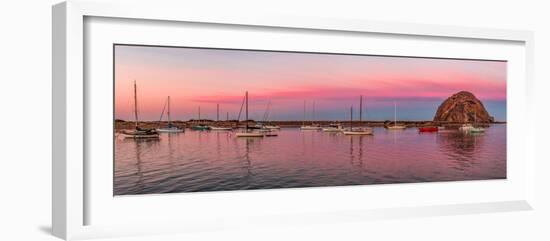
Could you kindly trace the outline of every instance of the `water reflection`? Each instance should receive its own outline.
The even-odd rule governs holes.
[[[297,128],[282,129],[276,138],[236,138],[233,132],[217,132],[189,131],[177,134],[162,134],[160,141],[115,140],[115,195],[127,194],[234,190],[291,187],[304,187],[388,183],[489,179],[506,177],[506,125],[496,125],[486,129],[486,133],[478,135],[467,135],[460,132],[420,134],[414,129],[391,131],[380,128],[374,128],[374,136],[346,136],[340,133],[327,133],[319,131],[301,131]]]
[[[442,153],[447,155],[454,165],[451,167],[461,171],[465,171],[475,165],[476,158],[475,157],[476,153],[476,149],[482,148],[479,145],[483,145],[483,141],[484,133],[473,133],[456,132],[452,133],[446,133],[439,136],[441,137],[437,139]]]

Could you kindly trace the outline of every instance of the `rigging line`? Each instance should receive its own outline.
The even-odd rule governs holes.
[[[159,125],[162,120],[167,104],[167,100],[166,102],[165,100],[164,104],[159,120]]]
[[[268,103],[266,107],[266,109],[263,116],[263,120],[261,121],[266,122],[269,114],[269,112],[271,101],[268,101]]]
[[[269,101],[268,104],[267,112],[266,116],[265,121],[268,121],[271,109],[271,101]]]
[[[242,113],[243,107],[245,103],[246,95],[244,98],[243,96],[243,101],[241,105],[237,120],[238,121],[240,121],[240,117]]]

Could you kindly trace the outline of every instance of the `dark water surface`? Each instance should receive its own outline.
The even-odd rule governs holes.
[[[381,128],[375,128],[374,136],[346,136],[340,133],[329,133],[318,131],[302,131],[297,128],[283,128],[277,137],[251,138],[236,138],[235,132],[195,131],[187,129],[185,133],[173,134],[161,134],[161,139],[156,141],[115,140],[114,195],[231,190],[328,186],[395,183],[496,179],[506,178],[506,125],[502,124],[486,128],[486,132],[481,134],[465,134],[460,132],[440,133],[418,133],[416,128],[392,131]]]

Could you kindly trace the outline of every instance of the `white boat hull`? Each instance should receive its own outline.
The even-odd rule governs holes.
[[[265,129],[281,129],[281,127],[279,126],[264,126]]]
[[[180,133],[184,132],[184,129],[176,128],[160,128],[155,130],[158,132],[161,133]]]
[[[264,134],[262,133],[236,133],[235,136],[238,137],[264,137]]]
[[[302,130],[319,130],[323,129],[321,127],[313,126],[303,126],[299,128]]]
[[[392,130],[401,130],[406,129],[406,126],[396,125],[398,126],[388,126],[387,129]]]
[[[346,135],[373,135],[373,129],[369,128],[362,128],[349,131],[351,130],[346,131],[342,132]]]
[[[459,130],[465,132],[469,132],[473,129],[475,128],[472,125],[468,124],[466,125],[464,125],[459,128]]]
[[[485,129],[483,128],[475,128],[475,127],[471,129],[470,132],[473,133],[481,133],[485,132]]]
[[[120,133],[120,136],[124,138],[125,139],[159,139],[159,135],[157,134],[134,134],[124,133]]]
[[[373,135],[373,133],[368,131],[344,131],[344,134],[347,135]]]
[[[210,127],[210,130],[219,131],[229,131],[233,129],[229,127],[228,127]]]
[[[340,132],[344,131],[344,129],[338,128],[323,128],[322,131],[325,132]]]

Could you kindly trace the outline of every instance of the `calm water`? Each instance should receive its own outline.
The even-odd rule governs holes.
[[[326,133],[318,131],[302,131],[297,128],[283,128],[277,137],[251,138],[236,138],[233,132],[205,132],[188,130],[184,133],[174,134],[161,134],[161,141],[140,141],[115,139],[115,156],[114,195],[182,192],[328,186],[443,181],[473,180],[506,178],[506,125],[493,125],[482,134],[472,135],[458,133],[419,133],[415,127],[400,131],[390,131],[383,128],[375,128],[374,136],[346,136],[340,133]]]

